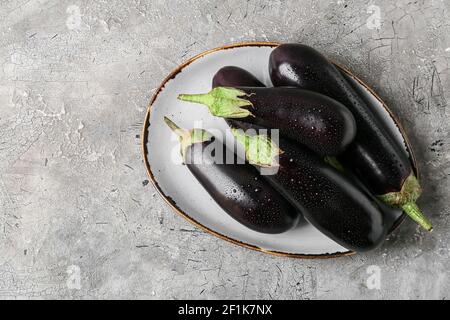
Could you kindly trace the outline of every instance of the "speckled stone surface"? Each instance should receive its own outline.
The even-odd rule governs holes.
[[[427,298],[446,299],[450,294],[449,208],[450,150],[449,92],[450,84],[450,2],[446,0],[392,1],[259,1],[162,1],[0,0],[0,299],[31,298],[45,299],[56,298],[218,298],[330,299]],[[417,153],[424,193],[419,203],[435,224],[435,231],[428,235],[408,220],[379,250],[351,257],[329,260],[300,260],[270,256],[232,245],[203,232],[173,213],[148,183],[140,152],[140,133],[147,103],[158,84],[174,67],[194,54],[224,44],[251,40],[302,42],[318,48],[327,56],[348,67],[377,90],[402,121]],[[369,266],[377,266],[381,277],[379,290],[367,284]]]

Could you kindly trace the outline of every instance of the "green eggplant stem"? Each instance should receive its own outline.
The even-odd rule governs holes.
[[[180,142],[180,151],[184,161],[187,148],[193,144],[208,141],[212,139],[212,135],[206,131],[202,129],[196,129],[188,130],[180,128],[180,127],[167,117],[165,115],[164,121],[172,131],[178,135]]]
[[[431,223],[423,214],[420,209],[415,202],[408,202],[402,206],[403,211],[407,213],[409,217],[419,224],[422,227],[426,230],[430,232],[434,229]]]
[[[242,107],[252,106],[252,104],[249,100],[241,98],[247,96],[245,92],[241,90],[229,87],[216,87],[207,93],[201,94],[178,94],[178,100],[206,105],[212,115],[225,118],[243,118],[254,115],[249,110]]]
[[[208,105],[214,102],[213,97],[207,94],[179,94],[178,97],[179,100],[189,102],[201,104]]]
[[[169,128],[181,138],[184,136],[188,135],[188,131],[184,129],[181,128],[170,119],[169,118],[165,116],[164,118],[164,122],[169,126]]]
[[[337,158],[333,156],[325,156],[324,159],[324,161],[333,167],[337,170],[343,173],[345,172],[345,170],[343,166]]]
[[[279,165],[277,160],[279,155],[284,152],[269,138],[265,135],[259,135],[251,136],[247,134],[241,129],[237,129],[233,128],[231,131],[233,135],[236,139],[243,147],[245,151],[245,156],[247,161],[251,164],[261,167],[275,167]]]
[[[400,191],[388,193],[383,195],[379,195],[378,198],[383,202],[393,207],[403,209],[409,216],[426,230],[431,231],[433,228],[430,222],[424,215],[418,207],[416,203],[417,200],[421,194],[422,191],[419,183],[413,172],[405,180]]]

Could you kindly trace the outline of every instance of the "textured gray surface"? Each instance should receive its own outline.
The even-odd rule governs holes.
[[[450,252],[448,247],[450,226],[448,200],[450,171],[449,122],[450,1],[445,0],[389,1],[211,1],[90,1],[0,0],[0,298],[278,298],[282,299],[349,298],[447,298],[450,293]],[[379,250],[351,257],[331,260],[299,260],[269,256],[230,244],[202,232],[174,214],[157,195],[147,179],[140,155],[139,136],[147,103],[154,89],[168,72],[190,56],[218,45],[248,40],[265,40],[302,42],[315,46],[331,58],[347,66],[373,86],[401,119],[417,152],[425,194],[419,203],[435,224],[435,232],[426,234],[408,220]],[[371,289],[366,286],[367,269],[372,264],[381,269],[381,289]],[[377,31],[376,9],[369,12],[371,3],[380,7],[381,25]],[[79,269],[81,282],[75,281]]]

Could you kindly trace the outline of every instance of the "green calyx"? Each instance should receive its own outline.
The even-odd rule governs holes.
[[[202,104],[208,107],[212,115],[225,118],[243,118],[254,115],[251,112],[243,107],[248,106],[252,106],[252,103],[248,100],[241,98],[247,96],[247,95],[244,91],[230,87],[216,87],[209,92],[204,94],[180,94],[178,97],[179,100]]]
[[[400,208],[405,212],[416,222],[421,226],[428,231],[432,231],[433,227],[430,221],[424,215],[419,208],[416,203],[417,200],[421,194],[421,188],[419,183],[417,179],[412,172],[405,180],[400,191],[398,192],[393,192],[377,196],[381,201],[393,207]]]
[[[180,151],[184,162],[187,148],[192,145],[196,143],[201,143],[206,141],[210,141],[212,139],[212,135],[206,131],[202,129],[193,129],[189,130],[183,129],[178,126],[172,121],[168,117],[164,117],[164,120],[171,130],[178,135],[180,142]]]
[[[233,135],[237,140],[244,147],[246,159],[249,163],[257,166],[264,167],[275,167],[279,165],[277,159],[279,155],[283,153],[283,151],[265,135],[256,135],[252,136],[248,135],[241,129],[235,129],[231,129]]]

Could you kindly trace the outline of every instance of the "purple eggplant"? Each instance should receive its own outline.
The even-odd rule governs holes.
[[[221,73],[221,77],[223,85],[251,86],[252,84],[251,80],[249,82],[245,82],[246,79],[255,79],[256,78],[244,69],[236,68],[234,73]],[[402,219],[403,218],[399,218],[399,214],[397,210],[383,203],[377,199],[377,203],[384,216],[386,227],[389,233],[391,233]],[[252,129],[256,132],[264,132],[259,130],[266,128],[252,124],[246,123],[236,119],[226,119],[231,128],[240,128],[244,130]],[[351,171],[348,170],[344,172],[354,182],[357,187],[362,188],[365,193],[371,196],[367,188]],[[344,171],[341,164],[334,157],[324,157],[325,161],[339,170]],[[364,99],[362,92],[357,91],[360,96]],[[270,136],[271,131],[269,129],[266,133]],[[359,88],[351,86],[356,90]],[[219,74],[220,70],[216,73]]]
[[[330,238],[348,249],[360,252],[371,250],[379,246],[384,240],[390,225],[386,223],[384,216],[377,204],[376,200],[355,185],[352,180],[346,177],[343,173],[324,162],[320,157],[307,149],[286,139],[279,139],[279,148],[265,135],[249,135],[247,129],[251,128],[244,122],[232,120],[229,122],[236,128],[231,131],[244,148],[247,160],[259,169],[271,167],[275,169],[273,175],[263,175],[263,178],[270,182],[294,207],[302,212],[305,219]],[[266,150],[269,144],[274,150],[264,152],[255,152],[254,150]]]
[[[225,66],[218,71],[214,76],[212,82],[212,86],[213,88],[221,86],[226,87],[236,87],[240,86],[259,87],[264,87],[264,84],[260,81],[251,73],[239,67],[233,66]]]
[[[184,101],[205,104],[213,115],[225,118],[238,119],[266,127],[280,129],[280,134],[304,145],[320,155],[336,155],[342,153],[355,137],[356,131],[355,121],[349,110],[335,100],[314,92],[295,88],[227,87],[217,87],[205,94],[180,94],[178,98]]]
[[[227,150],[223,144],[215,141],[214,137],[206,131],[201,129],[186,130],[180,128],[165,116],[164,120],[169,127],[179,136],[182,156],[184,162],[190,171],[222,209],[227,212],[230,216],[247,227],[258,232],[273,234],[285,232],[293,228],[297,225],[300,216],[294,208],[266,181],[262,179],[258,171],[252,166],[244,163],[236,158],[232,162],[227,156]]]
[[[379,119],[370,109],[364,101],[355,91],[334,65],[316,50],[308,46],[300,44],[283,44],[272,50],[269,61],[269,69],[271,80],[275,86],[294,86],[306,90],[311,90],[328,96],[345,105],[352,113],[355,119],[358,130],[355,140],[339,159],[345,166],[354,172],[377,197],[390,206],[403,209],[410,217],[428,231],[432,231],[432,225],[417,206],[416,202],[421,193],[421,188],[407,156],[384,128]]]

